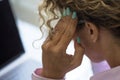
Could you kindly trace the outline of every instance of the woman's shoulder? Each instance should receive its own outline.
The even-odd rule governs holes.
[[[120,80],[120,66],[113,68],[109,70],[107,70],[103,72],[98,73],[96,74],[92,77],[91,78],[90,80]]]

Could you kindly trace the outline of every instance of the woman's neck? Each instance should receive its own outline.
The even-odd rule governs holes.
[[[100,47],[102,48],[102,52],[105,54],[103,54],[104,56],[111,68],[118,66],[120,66],[120,43],[119,42],[120,40],[119,40],[114,37],[113,38],[113,34],[112,36],[111,33],[109,31],[105,30],[101,30],[101,35],[100,33],[101,39],[102,44],[101,42],[102,46]]]
[[[118,44],[114,44],[110,46],[109,47],[109,51],[107,51],[106,59],[108,62],[111,68],[118,66],[120,66],[120,46]]]

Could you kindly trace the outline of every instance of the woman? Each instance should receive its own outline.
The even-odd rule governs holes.
[[[41,16],[43,20],[43,25],[42,23],[41,27],[45,24],[47,24],[47,26],[50,30],[49,36],[43,44],[42,47],[43,54],[42,58],[43,62],[43,68],[41,69],[36,70],[34,74],[33,75],[33,80],[64,80],[64,77],[66,73],[77,67],[81,64],[82,60],[84,54],[87,55],[90,60],[94,62],[99,62],[103,60],[106,60],[109,64],[111,68],[110,70],[103,72],[93,76],[90,80],[120,80],[120,4],[120,0],[44,0],[43,4],[40,8],[40,16]],[[73,38],[74,42],[75,51],[74,55],[70,55],[66,54],[66,51],[67,47]],[[58,19],[60,16],[57,11],[59,11],[62,15],[61,19],[60,19],[57,24],[54,29],[50,24],[53,20]],[[46,19],[45,15],[46,16],[47,14],[48,18]],[[42,12],[45,11],[45,13]]]

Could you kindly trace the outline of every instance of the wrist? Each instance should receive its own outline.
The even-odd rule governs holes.
[[[47,78],[56,79],[63,79],[65,75],[66,74],[62,74],[58,72],[48,71],[42,69],[41,74],[40,75]]]

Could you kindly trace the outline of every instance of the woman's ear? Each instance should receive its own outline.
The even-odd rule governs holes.
[[[89,35],[89,37],[92,41],[93,42],[95,43],[97,40],[99,35],[99,31],[97,27],[96,28],[96,24],[95,26],[94,24],[90,22],[86,22],[85,25]]]

